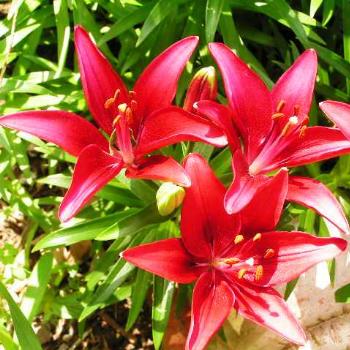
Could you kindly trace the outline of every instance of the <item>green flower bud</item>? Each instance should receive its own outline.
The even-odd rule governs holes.
[[[185,195],[185,190],[181,187],[174,184],[170,182],[166,182],[161,185],[158,190],[156,196],[158,211],[161,216],[166,216],[170,214],[177,208],[181,205]]]

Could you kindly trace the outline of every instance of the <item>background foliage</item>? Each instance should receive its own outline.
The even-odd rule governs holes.
[[[326,99],[349,101],[350,80],[350,0],[260,0],[139,0],[18,0],[0,3],[2,14],[0,25],[0,115],[23,110],[52,108],[73,111],[90,119],[80,83],[72,38],[74,25],[81,24],[92,34],[98,45],[130,86],[150,60],[176,40],[192,34],[200,36],[200,46],[182,78],[176,102],[181,105],[187,84],[198,65],[213,65],[206,46],[209,41],[221,41],[231,47],[262,76],[269,87],[305,48],[316,48],[320,60],[315,100],[310,123],[327,123],[318,110],[316,102]],[[67,226],[60,226],[56,216],[57,208],[70,181],[74,159],[55,147],[27,134],[0,129],[0,203],[4,217],[10,217],[21,211],[24,215],[21,246],[8,241],[0,251],[1,275],[0,294],[3,300],[0,310],[0,341],[6,350],[21,349],[41,349],[40,344],[30,325],[32,321],[55,324],[61,319],[78,320],[77,331],[81,337],[89,326],[89,320],[101,309],[127,299],[132,301],[123,332],[131,330],[149,296],[147,288],[153,288],[151,307],[154,347],[160,348],[174,293],[180,309],[190,292],[186,286],[177,290],[173,284],[136,269],[118,257],[119,252],[127,247],[154,240],[178,235],[177,216],[160,217],[155,206],[155,194],[159,184],[142,181],[130,181],[121,175],[100,191],[89,207]],[[308,174],[322,181],[335,192],[349,214],[350,157],[293,170],[301,174]],[[227,150],[214,150],[211,146],[197,144],[169,147],[163,151],[181,160],[188,150],[195,150],[208,158],[217,174],[227,183],[231,180],[230,155]],[[326,226],[310,211],[290,205],[281,225],[292,226],[320,235],[327,235]],[[340,301],[348,301],[349,287],[337,294]],[[18,291],[12,288],[17,285],[23,286]],[[220,100],[224,102],[222,86]],[[11,337],[15,328],[17,337]]]

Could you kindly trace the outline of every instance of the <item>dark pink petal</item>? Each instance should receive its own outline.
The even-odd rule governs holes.
[[[192,283],[197,277],[197,272],[194,263],[184,247],[181,239],[173,238],[162,240],[128,249],[121,254],[124,259],[140,268],[164,278],[179,283]]]
[[[322,183],[314,179],[303,177],[293,176],[289,178],[287,200],[294,202],[315,210],[320,215],[324,217],[340,229],[343,233],[348,234],[349,232],[349,225],[341,205],[331,191]]]
[[[233,156],[232,161],[232,165],[234,174],[234,178],[232,183],[227,191],[225,195],[224,202],[226,210],[230,214],[239,212],[248,205],[258,191],[268,182],[269,178],[264,175],[250,175],[248,169],[248,164],[241,151],[237,150]]]
[[[86,120],[75,114],[58,110],[56,111],[25,111],[5,116],[0,118],[0,125],[20,131],[23,131],[55,144],[74,156],[78,156],[84,147],[91,144],[95,144],[106,150],[108,149],[108,142],[94,126]]]
[[[301,326],[296,318],[289,309],[288,306],[283,299],[276,291],[271,288],[260,288],[241,284],[240,286],[235,285],[233,289],[236,297],[236,302],[235,307],[242,316],[262,326],[266,327],[291,342],[302,345],[306,343],[306,336]]]
[[[301,115],[307,115],[309,112],[312,100],[315,81],[317,73],[317,54],[313,49],[309,49],[299,56],[292,66],[282,75],[273,88],[272,93],[273,106],[275,109],[282,99],[285,103],[282,111],[288,118],[294,114],[294,107],[298,106]]]
[[[193,291],[191,318],[191,324],[185,349],[188,350],[204,350],[211,337],[217,332],[232,310],[235,298],[233,293],[226,281],[216,276],[212,276],[211,272],[203,274],[198,280]]]
[[[99,190],[117,175],[123,167],[123,163],[119,157],[112,156],[95,145],[89,145],[80,154],[74,169],[72,182],[60,206],[59,213],[59,217],[62,222],[65,222],[77,214],[88,202],[94,195]]]
[[[231,110],[227,107],[223,105],[213,101],[207,100],[198,101],[195,105],[195,110],[200,114],[206,117],[223,130],[224,130],[226,135],[232,151],[239,147],[240,147],[240,142],[236,131],[233,125],[233,119]]]
[[[140,120],[141,119],[158,109],[169,106],[172,102],[176,94],[178,81],[187,62],[190,58],[198,43],[198,37],[194,36],[190,36],[175,43],[154,59],[146,68],[135,84],[134,89],[138,105],[137,109]]]
[[[92,41],[87,32],[80,26],[75,27],[75,45],[78,58],[82,84],[87,102],[90,110],[94,118],[99,125],[106,133],[111,134],[112,130],[112,123],[117,114],[117,105],[127,101],[128,92],[123,82],[106,58]],[[114,96],[117,89],[121,90],[114,105],[107,109],[104,106],[106,101]]]
[[[260,232],[269,231],[274,230],[281,216],[288,189],[288,172],[286,169],[282,169],[279,173],[270,179],[264,187],[259,191],[255,195],[248,205],[241,211],[242,228],[241,230],[245,237],[247,235],[250,236]]]
[[[311,163],[339,156],[350,152],[350,140],[349,142],[339,129],[317,126],[316,126],[307,128],[305,134],[296,144],[292,145],[282,152],[275,160],[275,164],[268,170],[272,170],[283,166],[292,167]]]
[[[332,122],[336,124],[337,128],[339,128],[346,137],[350,140],[350,105],[342,102],[332,101],[325,101],[320,103],[320,108]]]
[[[321,238],[313,236],[307,233],[295,231],[291,232],[283,231],[278,231],[274,232],[269,232],[261,233],[261,238],[255,241],[251,240],[242,245],[240,252],[238,255],[240,259],[245,260],[254,257],[254,266],[247,267],[248,271],[244,276],[244,279],[258,285],[271,286],[288,282],[294,279],[319,262],[329,260],[335,257],[347,248],[347,242],[340,238]],[[255,274],[257,265],[263,266],[263,272],[260,278],[256,279]],[[266,254],[269,249],[274,252],[268,256]]]
[[[238,127],[244,138],[248,151],[248,156],[249,162],[254,159],[258,153],[262,143],[270,131],[272,126],[272,105],[270,93],[266,86],[256,73],[251,70],[241,59],[236,56],[230,48],[220,43],[210,43],[209,49],[219,68],[223,79],[227,98],[232,108],[234,117]]]
[[[213,255],[218,255],[229,245],[233,242],[235,235],[239,232],[240,226],[240,219],[236,216],[228,215],[224,209],[223,200],[225,192],[225,188],[216,177],[206,161],[198,154],[191,154],[185,159],[184,166],[191,180],[191,187],[186,190],[186,195],[183,203],[181,219],[181,228],[183,241],[187,249],[195,256],[207,260]]]
[[[137,167],[132,166],[128,167],[126,175],[130,178],[136,178],[143,179],[156,180],[167,181],[175,183],[181,186],[187,187],[191,185],[190,179],[181,165],[179,164],[172,158],[159,155],[155,155],[145,159],[137,164]]]
[[[206,119],[194,114],[187,112],[180,108],[174,106],[165,108],[151,114],[144,120],[143,125],[138,138],[137,154],[142,155],[146,154],[163,147],[183,141],[202,141],[219,147],[226,146],[227,140],[224,131]]]

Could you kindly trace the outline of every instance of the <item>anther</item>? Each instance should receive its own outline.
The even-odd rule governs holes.
[[[228,258],[224,260],[225,263],[229,265],[233,265],[240,262],[240,259],[236,257],[232,257],[234,258]]]
[[[253,238],[253,240],[254,242],[260,240],[262,237],[261,233],[259,233],[255,234],[255,236]]]
[[[276,119],[281,118],[285,116],[285,114],[280,112],[276,112],[278,113],[274,113],[272,116],[272,119]]]
[[[244,240],[244,236],[242,235],[237,235],[234,240],[234,243],[237,244],[238,244]]]
[[[266,250],[264,256],[265,259],[268,259],[274,256],[275,254],[275,253],[274,249],[270,248]]]
[[[246,269],[240,269],[238,272],[238,278],[241,279],[243,278],[247,271]]]
[[[136,96],[136,92],[132,90],[131,91],[130,89],[129,94],[130,99],[134,99]]]
[[[294,126],[298,124],[298,118],[295,116],[293,116],[289,118],[288,122],[287,122],[282,130],[281,134],[282,136],[286,136],[290,130],[292,126]]]
[[[299,137],[304,137],[306,132],[307,126],[305,125],[303,127],[302,125],[302,129],[301,127],[299,134]]]
[[[125,103],[121,103],[123,104],[118,105],[118,109],[120,113],[126,113],[127,109],[128,109],[128,105]]]
[[[300,111],[300,106],[299,105],[295,105],[294,108],[294,115],[297,116],[299,115]]]
[[[284,100],[280,100],[277,106],[276,111],[276,112],[280,112],[282,111],[284,107],[286,102]]]
[[[255,276],[255,280],[259,281],[263,276],[264,270],[262,265],[258,265],[256,268]]]
[[[115,102],[117,98],[118,98],[120,93],[120,89],[117,89],[114,94],[114,96],[106,100],[104,106],[105,109],[109,109]]]

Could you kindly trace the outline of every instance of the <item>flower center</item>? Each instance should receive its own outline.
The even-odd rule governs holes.
[[[122,157],[125,164],[131,165],[134,161],[133,143],[134,139],[132,127],[135,118],[134,118],[137,108],[137,102],[135,99],[136,95],[134,91],[129,91],[129,99],[128,103],[122,103],[116,104],[121,91],[117,89],[113,97],[107,99],[104,105],[105,109],[116,108],[117,114],[113,121],[113,131],[110,137],[109,141],[110,149],[110,153],[113,154],[119,153]],[[116,149],[116,145],[117,146],[119,150]]]
[[[272,115],[273,123],[272,129],[269,135],[266,139],[265,143],[261,151],[249,167],[249,173],[253,176],[263,172],[264,173],[271,171],[275,169],[274,160],[296,140],[299,138],[304,137],[307,128],[306,124],[308,123],[309,118],[300,114],[300,107],[297,105],[294,106],[293,116],[287,117],[283,111],[286,102],[282,100],[277,104],[276,112]]]
[[[253,275],[254,280],[258,281],[262,279],[264,275],[264,261],[275,256],[275,250],[271,248],[261,250],[256,246],[262,238],[262,233],[257,233],[249,242],[248,240],[244,247],[237,247],[236,255],[228,257],[215,259],[212,264],[213,267],[219,269],[223,272],[227,272],[234,273],[238,279],[243,279],[249,275]],[[234,245],[236,246],[241,244],[244,240],[244,236],[242,234],[235,236]],[[246,251],[252,251],[252,255],[246,255]]]

